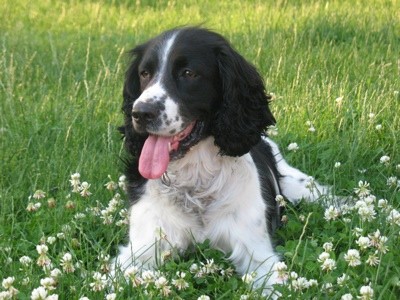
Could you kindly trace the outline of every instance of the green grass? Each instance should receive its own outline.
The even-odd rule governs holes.
[[[117,212],[125,205],[121,203],[113,214],[113,224],[105,225],[95,211],[105,209],[116,191],[108,191],[103,185],[112,178],[116,182],[122,170],[120,159],[122,141],[116,129],[122,122],[121,107],[122,82],[127,62],[127,50],[166,29],[180,25],[199,24],[224,34],[244,56],[258,67],[265,80],[268,90],[276,94],[272,109],[278,121],[278,134],[275,138],[291,164],[316,177],[319,181],[333,185],[339,195],[352,195],[360,180],[369,182],[376,199],[387,199],[390,208],[378,208],[377,201],[373,204],[377,214],[374,220],[362,221],[357,210],[331,221],[324,220],[324,207],[303,204],[286,210],[288,222],[277,235],[284,241],[278,249],[289,269],[308,279],[317,279],[318,286],[294,291],[295,280],[290,279],[287,286],[278,287],[285,299],[291,295],[292,299],[338,299],[350,292],[356,300],[362,286],[371,285],[375,292],[374,299],[397,299],[400,294],[400,221],[391,225],[386,218],[392,208],[399,210],[400,202],[399,183],[389,186],[386,181],[391,177],[400,178],[400,57],[400,4],[397,0],[355,1],[201,1],[85,1],[41,1],[5,0],[0,3],[0,263],[0,279],[15,276],[14,287],[19,290],[18,299],[30,299],[31,293],[50,272],[35,264],[39,256],[35,246],[46,241],[49,236],[57,237],[53,244],[47,243],[53,267],[62,270],[61,259],[66,252],[71,253],[74,262],[79,264],[72,273],[63,272],[53,293],[61,299],[78,299],[84,295],[92,299],[104,299],[109,290],[92,291],[93,273],[105,271],[97,256],[101,254],[115,255],[119,243],[124,243],[127,227],[114,225],[116,221],[123,219]],[[178,270],[187,272],[188,289],[181,291],[172,286],[172,298],[195,299],[201,295],[207,295],[214,299],[239,299],[241,295],[251,293],[249,287],[238,277],[221,276],[214,272],[197,279],[187,268],[194,263],[201,264],[212,258],[224,269],[231,267],[217,251],[212,250],[205,244],[183,259],[172,260],[161,269],[171,286]],[[379,266],[368,266],[364,261],[376,250],[372,246],[362,252],[356,242],[354,227],[362,228],[362,237],[380,230],[381,235],[386,236],[388,251],[378,252]],[[121,283],[124,291],[116,291],[117,299],[155,297],[159,290],[150,284],[148,290]],[[86,198],[71,193],[70,175],[79,171],[82,181],[90,182],[92,195]],[[321,264],[317,259],[323,251],[322,245],[330,240],[335,247],[330,255],[336,262],[336,269],[329,272],[321,270]],[[360,250],[362,265],[350,268],[343,257],[350,249]],[[46,191],[46,198],[38,200],[29,199],[37,189]],[[29,202],[43,204],[35,213],[26,211]],[[25,268],[19,261],[22,256],[28,256],[34,261]],[[336,281],[344,273],[351,277],[345,285],[339,285]],[[297,152],[289,152],[286,147],[294,141],[300,146]],[[380,163],[380,158],[385,155],[391,158],[387,165]],[[46,205],[49,198],[55,198],[55,208]],[[308,131],[307,121],[311,121],[316,131]],[[74,217],[82,212],[86,216],[81,219]],[[334,100],[343,96],[341,106]],[[341,168],[334,168],[335,162],[341,162]]]

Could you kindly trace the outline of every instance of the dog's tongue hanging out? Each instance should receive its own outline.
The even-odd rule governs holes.
[[[139,160],[139,171],[142,176],[148,179],[155,179],[160,178],[167,169],[169,162],[170,158],[169,153],[170,145],[172,142],[173,137],[165,137],[153,135],[149,135],[143,146]]]
[[[170,159],[170,151],[177,150],[179,146],[179,142],[188,136],[191,132],[194,126],[195,122],[193,122],[179,133],[173,136],[167,137],[159,136],[150,134],[146,140],[144,144],[140,155],[139,162],[139,171],[141,175],[145,178],[150,179],[155,179],[160,178],[163,174],[167,170]]]

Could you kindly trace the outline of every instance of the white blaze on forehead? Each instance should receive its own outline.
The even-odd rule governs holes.
[[[168,61],[169,54],[174,43],[176,37],[178,33],[176,31],[174,34],[165,41],[164,41],[162,46],[160,50],[159,57],[161,63],[160,64],[159,74],[158,76],[158,80],[159,82],[164,75]]]
[[[139,101],[158,101],[163,98],[167,97],[167,93],[161,82],[162,78],[165,76],[166,66],[167,68],[169,54],[174,43],[177,33],[175,33],[167,39],[163,41],[162,46],[161,44],[159,51],[159,55],[158,53],[160,64],[159,69],[156,75],[155,83],[149,86],[142,92],[141,96],[137,99],[136,103]]]

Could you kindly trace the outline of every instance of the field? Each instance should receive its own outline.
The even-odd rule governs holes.
[[[122,124],[122,87],[129,49],[164,30],[181,25],[201,25],[221,33],[228,38],[239,52],[259,68],[269,92],[273,93],[272,111],[279,123],[271,133],[291,164],[310,174],[320,182],[331,185],[337,195],[355,197],[341,212],[328,205],[302,203],[295,207],[287,205],[284,218],[285,224],[277,234],[278,250],[284,262],[281,272],[287,280],[285,285],[277,286],[283,299],[400,299],[400,2],[396,0],[318,1],[305,0],[257,1],[159,1],[155,0],[65,1],[4,0],[0,2],[0,278],[0,299],[245,299],[259,299],[260,291],[252,290],[252,275],[238,276],[221,253],[208,247],[207,243],[198,245],[196,250],[179,258],[172,258],[155,274],[131,274],[127,281],[112,282],[107,273],[109,259],[116,254],[119,244],[126,242],[126,197],[123,190],[122,140],[116,128]],[[73,184],[81,189],[75,193]]]

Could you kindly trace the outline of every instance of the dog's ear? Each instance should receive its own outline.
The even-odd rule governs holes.
[[[221,154],[232,156],[240,156],[250,151],[251,148],[259,142],[263,133],[267,126],[275,124],[275,120],[267,105],[271,97],[266,94],[263,80],[254,66],[249,63],[227,43],[217,50],[217,58],[221,83],[223,96],[222,103],[215,117],[212,135],[213,133],[216,145],[220,148]]]
[[[146,137],[138,134],[133,130],[132,115],[132,110],[134,101],[139,97],[141,93],[140,84],[140,80],[138,72],[138,68],[142,58],[144,51],[146,47],[146,43],[138,46],[129,52],[132,58],[130,65],[125,75],[125,80],[123,90],[123,103],[122,110],[124,114],[124,126],[120,127],[120,132],[124,135],[125,139],[125,146],[128,152],[135,158],[139,157],[140,153]]]

